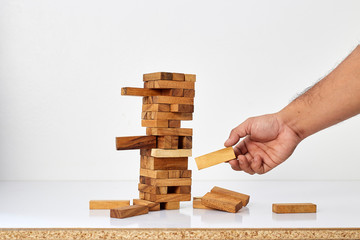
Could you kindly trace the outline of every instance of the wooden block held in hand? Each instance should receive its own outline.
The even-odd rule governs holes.
[[[172,80],[173,74],[169,72],[154,72],[156,73],[151,73],[143,74],[143,81],[160,80]]]
[[[151,149],[151,155],[152,157],[161,158],[171,158],[186,157],[190,157],[192,154],[192,150],[190,149],[162,149],[155,148]]]
[[[220,210],[234,213],[238,212],[241,208],[242,207],[242,203],[240,199],[231,197],[226,195],[209,192],[203,196],[201,200],[201,202],[204,206]]]
[[[234,151],[232,147],[229,147],[204,155],[195,158],[196,163],[199,170],[224,162],[231,160],[236,158]]]
[[[309,203],[274,203],[272,206],[272,211],[275,213],[316,213],[317,206],[315,205],[317,204]]]
[[[193,208],[196,209],[211,209],[213,208],[209,208],[205,206],[201,203],[201,197],[193,197]]]
[[[116,149],[119,150],[137,149],[148,148],[156,148],[156,137],[154,136],[131,136],[129,137],[116,137]]]
[[[138,205],[147,206],[149,209],[149,211],[156,211],[160,210],[160,203],[153,202],[142,199],[133,199],[133,203],[134,205]]]
[[[240,199],[242,201],[242,205],[245,207],[248,204],[250,196],[245,194],[244,194],[229,190],[215,186],[216,187],[213,187],[211,191],[212,193],[216,193],[230,196],[236,198]]]
[[[134,96],[158,96],[162,95],[162,94],[161,90],[150,89],[144,88],[139,88],[125,87],[121,89],[121,95]]]
[[[130,200],[90,200],[89,203],[89,209],[93,210],[98,209],[108,209],[117,208],[130,205]]]
[[[113,218],[125,218],[139,215],[146,214],[149,212],[149,208],[147,206],[137,205],[130,205],[132,206],[127,206],[119,208],[111,209],[110,212],[110,217]]]

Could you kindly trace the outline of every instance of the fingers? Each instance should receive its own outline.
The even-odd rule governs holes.
[[[250,129],[251,119],[252,118],[248,119],[232,130],[229,137],[224,144],[225,147],[229,147],[232,146],[238,142],[240,138],[245,137],[245,136],[250,134]]]
[[[228,162],[233,170],[237,171],[241,171],[242,170],[239,165],[239,161],[235,159],[236,160],[231,160]]]
[[[264,168],[263,162],[260,156],[258,155],[256,155],[253,160],[251,164],[251,168],[254,172],[258,174],[262,174],[265,173]]]

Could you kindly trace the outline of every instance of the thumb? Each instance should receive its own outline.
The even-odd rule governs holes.
[[[229,147],[234,145],[242,138],[248,135],[250,135],[250,127],[252,122],[251,118],[249,119],[248,119],[232,130],[229,137],[224,144],[225,147]]]

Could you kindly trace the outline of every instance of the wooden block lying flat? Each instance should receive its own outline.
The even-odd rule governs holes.
[[[125,218],[139,215],[146,214],[149,212],[149,208],[147,206],[137,205],[130,205],[132,206],[128,206],[112,209],[110,211],[110,217],[113,218]]]
[[[170,89],[162,89],[161,91],[161,95],[164,96],[171,96],[180,97],[184,97],[184,89],[180,88],[174,88]],[[190,92],[187,92],[187,95],[189,95],[188,93]]]
[[[177,136],[157,136],[157,148],[166,149],[177,149],[178,147],[179,141],[179,137]]]
[[[190,178],[185,178],[167,179],[160,179],[150,178],[150,185],[155,186],[159,186],[157,187],[164,186],[191,186],[192,179]]]
[[[109,209],[122,207],[131,205],[130,204],[130,200],[90,200],[89,203],[89,209],[93,210],[98,209]]]
[[[316,213],[317,206],[315,205],[317,204],[309,203],[274,203],[272,206],[272,211],[275,213]]]
[[[201,197],[193,197],[193,208],[196,209],[211,209],[213,208],[209,208],[205,206],[201,203]]]
[[[142,176],[159,179],[180,178],[191,178],[192,172],[191,170],[155,170],[140,168],[140,176]]]
[[[137,149],[146,148],[156,148],[156,137],[154,136],[131,136],[129,137],[116,137],[116,149],[119,150]]]
[[[249,195],[244,194],[229,190],[215,186],[216,187],[213,187],[211,191],[212,193],[216,193],[230,196],[236,198],[240,199],[242,201],[242,205],[245,206],[248,204],[250,197]]]
[[[177,81],[185,81],[185,74],[181,73],[173,73],[172,76],[172,80]]]
[[[164,96],[151,96],[147,97],[143,97],[143,104],[192,104],[193,106],[194,102],[194,98],[186,97],[182,97]]]
[[[196,75],[194,74],[185,74],[185,81],[194,82],[196,82]]]
[[[143,81],[160,80],[172,80],[173,76],[173,74],[169,72],[154,72],[156,73],[151,73],[143,74]]]
[[[195,85],[194,82],[176,81],[175,81],[155,80],[153,81],[148,81],[144,82],[144,88],[153,89],[171,89],[175,88],[186,89],[194,89]]]
[[[181,128],[181,121],[179,120],[169,120],[168,125],[169,128]]]
[[[149,209],[149,211],[156,211],[160,210],[160,203],[153,202],[142,199],[133,199],[133,203],[134,205],[138,205],[147,206]]]
[[[190,128],[148,128],[146,129],[146,133],[147,135],[162,136],[192,136],[193,132],[194,131]]]
[[[209,192],[203,196],[201,200],[201,202],[204,206],[220,210],[234,213],[238,212],[241,208],[242,207],[242,203],[240,199],[235,198],[221,194],[213,193]]]
[[[138,189],[139,191],[144,193],[159,194],[169,194],[173,193],[180,194],[191,194],[191,186],[160,186],[160,187],[139,183],[138,185]]]
[[[142,127],[158,127],[156,128],[165,127],[165,128],[169,127],[169,121],[167,120],[142,120],[141,123]]]
[[[195,90],[193,89],[184,89],[183,93],[183,97],[185,97],[194,98],[195,96]]]
[[[121,95],[134,96],[159,96],[163,93],[161,91],[152,89],[144,88],[139,88],[125,87],[121,89]]]
[[[157,158],[145,156],[141,156],[140,164],[142,168],[154,170],[187,170],[188,166],[188,159],[187,157],[179,158]]]
[[[142,183],[140,183],[139,182],[138,187],[139,192],[145,193],[160,194],[160,190],[159,192],[158,187],[153,186]]]
[[[180,136],[178,142],[179,143],[178,148],[181,149],[191,149],[192,147],[192,137],[190,136]]]
[[[160,209],[165,210],[175,210],[180,208],[180,202],[163,202],[161,203],[160,204]]]
[[[191,194],[157,194],[145,193],[145,199],[149,201],[160,202],[172,202],[187,201],[191,201]]]
[[[182,104],[171,104],[170,107],[170,111],[173,112],[182,112],[193,113],[194,111],[194,105]]]
[[[192,120],[192,113],[182,113],[164,112],[142,112],[142,119],[149,120]]]
[[[170,110],[170,104],[143,104],[142,107],[142,111],[145,112],[151,111],[162,112],[169,112]]]
[[[202,156],[198,157],[195,158],[196,163],[199,170],[224,162],[231,160],[236,158],[234,151],[232,147],[228,147]]]
[[[161,158],[171,158],[186,157],[190,157],[192,154],[192,150],[190,149],[162,149],[155,148],[151,149],[151,155],[152,157]]]

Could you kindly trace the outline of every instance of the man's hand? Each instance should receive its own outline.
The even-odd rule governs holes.
[[[239,171],[244,171],[250,174],[256,173],[261,174],[265,173],[269,171],[286,160],[293,152],[302,139],[301,139],[299,135],[281,120],[279,114],[270,114],[257,117],[250,118],[232,130],[228,140],[223,144],[227,147],[237,144],[234,148],[237,160],[228,161],[233,169]],[[239,140],[245,137],[246,138],[238,143]]]

